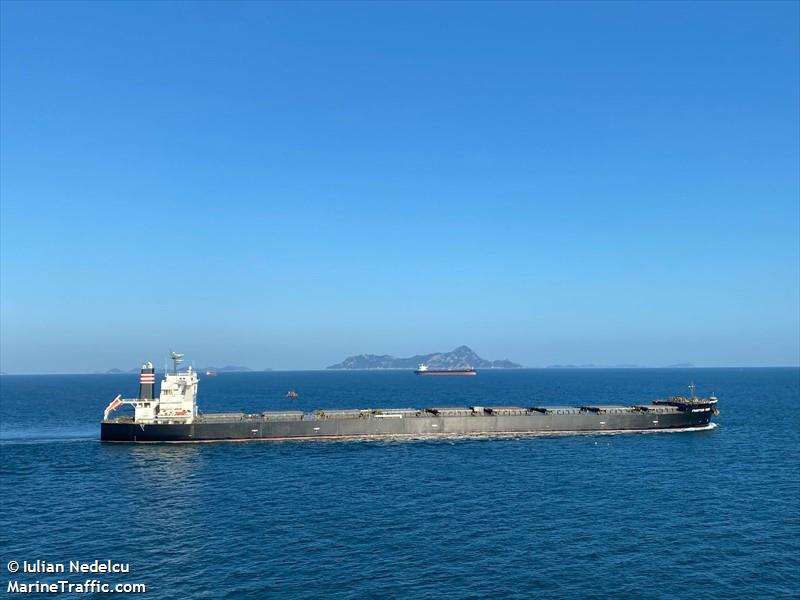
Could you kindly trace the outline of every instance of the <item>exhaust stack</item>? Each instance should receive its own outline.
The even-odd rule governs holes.
[[[154,396],[155,378],[155,370],[151,362],[147,362],[141,366],[140,381],[139,400],[153,400]]]

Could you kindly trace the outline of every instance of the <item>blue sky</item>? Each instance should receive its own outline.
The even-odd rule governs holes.
[[[536,367],[555,363],[745,365],[797,365],[800,360],[800,152],[798,3],[311,3],[3,2],[0,109],[0,302],[0,361],[5,372],[80,372],[132,366],[149,357],[159,362],[169,347],[181,349],[199,365],[231,363],[260,368],[321,368],[351,354],[432,352],[467,344],[489,359],[508,358]]]

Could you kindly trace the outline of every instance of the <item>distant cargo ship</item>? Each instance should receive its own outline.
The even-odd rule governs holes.
[[[125,399],[118,395],[107,407],[101,423],[100,437],[103,442],[187,442],[265,440],[306,440],[399,437],[424,438],[435,436],[548,434],[557,433],[595,433],[676,430],[699,430],[713,428],[712,416],[718,414],[716,397],[696,397],[692,384],[690,397],[678,396],[635,406],[580,404],[569,406],[485,406],[426,408],[390,408],[357,410],[281,411],[250,413],[236,412],[202,414],[196,403],[198,375],[191,367],[184,371],[177,370],[183,356],[173,352],[174,370],[163,377],[159,395],[155,396],[155,371],[151,362],[142,366],[139,398]],[[111,418],[111,413],[123,405],[133,405],[134,415]]]
[[[424,364],[420,364],[414,372],[418,375],[433,376],[472,376],[476,375],[476,371],[473,367],[450,369],[432,369]]]

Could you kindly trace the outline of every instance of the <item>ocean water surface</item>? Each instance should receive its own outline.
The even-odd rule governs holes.
[[[199,404],[205,411],[515,404],[637,403],[684,392],[692,380],[703,395],[714,393],[720,398],[717,429],[699,432],[394,441],[261,442],[142,446],[98,443],[98,423],[105,405],[118,393],[137,394],[137,375],[11,376],[0,377],[0,551],[3,594],[9,582],[58,581],[63,575],[8,573],[8,561],[111,560],[130,564],[131,573],[97,579],[146,583],[148,598],[700,598],[797,598],[800,592],[800,370],[795,369],[486,370],[473,378],[419,378],[408,372],[290,372],[226,374],[200,380]],[[300,392],[297,401],[284,397],[290,388]]]

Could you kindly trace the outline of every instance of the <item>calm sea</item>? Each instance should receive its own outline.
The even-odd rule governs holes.
[[[117,577],[92,575],[104,581],[144,582],[150,598],[703,598],[798,598],[800,583],[800,369],[669,369],[665,370],[532,370],[479,373],[475,378],[418,378],[407,372],[290,372],[227,374],[201,380],[199,402],[204,411],[494,404],[640,403],[685,391],[693,379],[700,393],[720,396],[719,428],[702,432],[419,441],[222,443],[193,445],[103,445],[98,442],[98,421],[106,404],[118,393],[137,394],[137,375],[51,376],[3,376],[0,409],[0,574],[3,594],[11,578],[23,582],[65,580],[65,575],[8,574],[7,561],[111,560],[130,564],[131,573]],[[290,388],[300,392],[298,401],[284,398]],[[66,580],[83,581],[87,576],[67,575]]]

